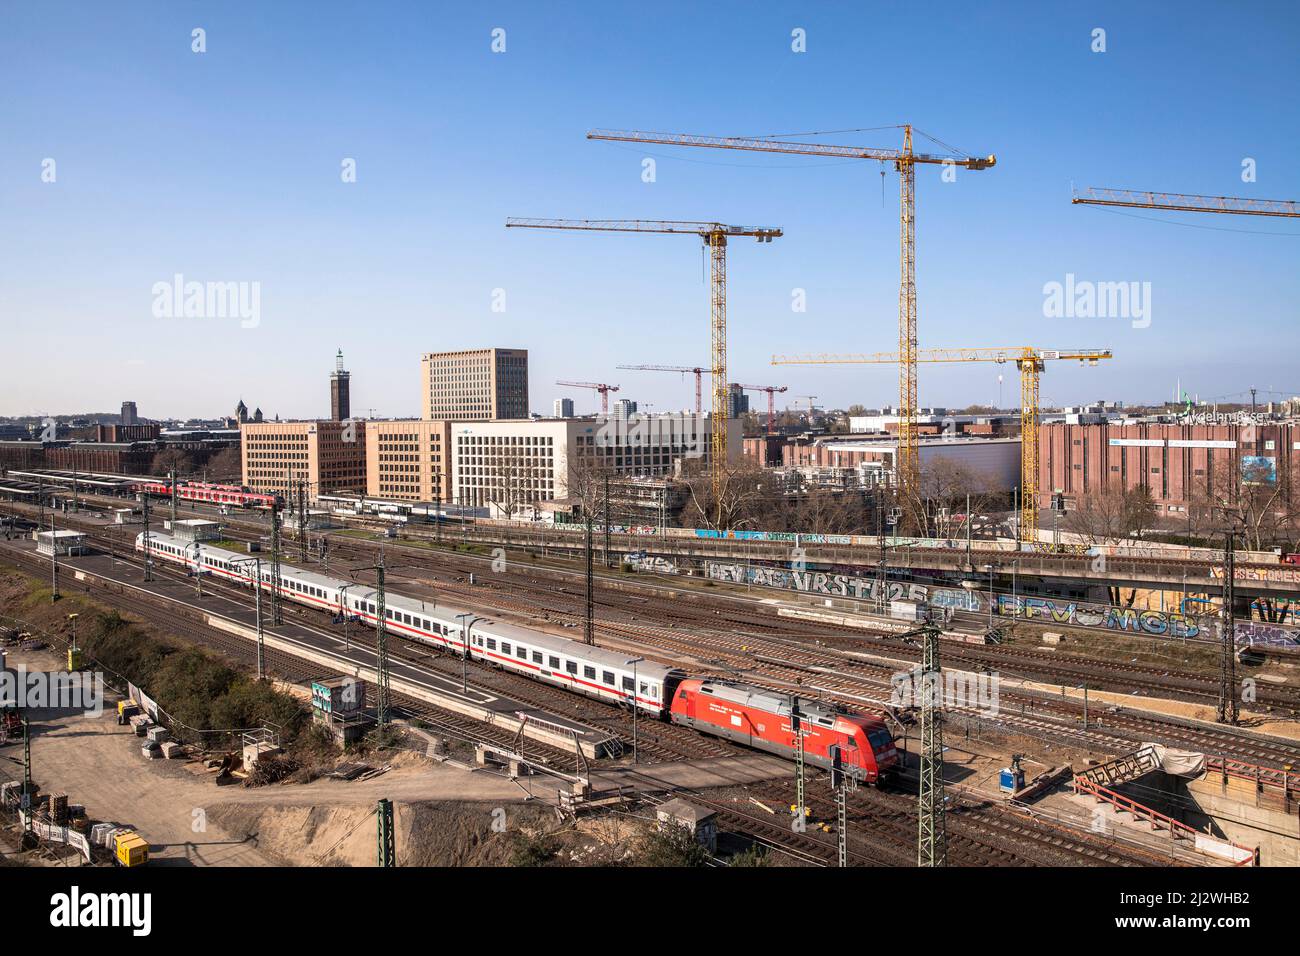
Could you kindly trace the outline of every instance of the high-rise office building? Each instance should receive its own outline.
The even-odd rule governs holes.
[[[136,402],[132,401],[123,401],[121,408],[121,425],[134,425],[138,424],[138,415]]]
[[[489,348],[454,352],[428,353],[422,356],[421,367],[423,418],[427,420],[481,420],[521,419],[529,417],[528,380],[528,351],[520,349]]]
[[[566,398],[559,398],[554,401],[554,417],[559,418],[570,418],[574,417],[574,403],[572,399]]]

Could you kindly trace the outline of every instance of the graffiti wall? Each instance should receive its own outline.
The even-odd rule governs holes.
[[[1295,647],[1300,646],[1300,630],[1262,622],[1244,621],[1235,621],[1234,626],[1235,641],[1238,646],[1264,646]]]
[[[801,571],[778,568],[748,566],[740,563],[704,561],[705,575],[711,579],[733,583],[749,584],[833,597],[867,600],[876,600],[879,595],[879,583],[877,579],[818,571]],[[923,602],[927,600],[929,590],[926,586],[903,582],[888,582],[888,600],[908,600]]]
[[[1174,611],[1146,610],[1083,603],[1066,599],[998,595],[997,613],[1004,616],[1030,619],[1064,625],[1103,629],[1149,636],[1195,639],[1201,634],[1201,628],[1191,617]]]

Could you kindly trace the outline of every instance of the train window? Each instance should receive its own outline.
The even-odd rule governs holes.
[[[408,614],[403,614],[404,623],[410,625],[412,622],[412,617]]]
[[[490,650],[496,650],[496,640],[492,638],[487,638],[487,648]]]
[[[532,651],[532,662],[539,665],[543,663],[543,656],[541,652],[537,651]]]
[[[551,655],[553,656],[548,656],[548,663],[550,668],[557,671],[560,667],[560,657]]]
[[[602,671],[602,679],[605,684],[612,686],[615,684],[615,674],[610,671]]]
[[[516,657],[522,660],[526,660],[528,655],[526,649],[522,646],[516,646]]]
[[[512,653],[512,648],[510,643],[503,641],[501,645],[501,649],[504,654],[508,655]]]
[[[569,674],[576,675],[578,671],[578,663],[575,661],[565,661],[565,668]]]
[[[584,672],[584,677],[591,679],[594,679],[596,676],[596,669],[591,666],[584,666],[583,670]]]
[[[646,682],[642,681],[640,684],[640,691],[639,691],[642,696],[647,696],[649,692],[648,686]]]
[[[635,691],[635,684],[633,678],[625,676],[622,679],[622,688],[626,691]]]

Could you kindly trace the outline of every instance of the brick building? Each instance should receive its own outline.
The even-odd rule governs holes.
[[[1059,493],[1069,502],[1110,489],[1131,490],[1145,484],[1162,512],[1179,511],[1208,497],[1230,495],[1240,486],[1243,470],[1256,479],[1280,481],[1283,505],[1289,505],[1298,473],[1297,452],[1300,448],[1300,423],[1181,424],[1135,421],[1114,421],[1106,423],[1080,424],[1057,422],[1042,425],[1040,433],[1040,507],[1050,507],[1052,493]]]

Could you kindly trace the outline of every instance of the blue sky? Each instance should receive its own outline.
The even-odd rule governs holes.
[[[895,401],[893,367],[771,368],[771,353],[897,349],[898,178],[876,164],[586,141],[587,128],[607,127],[740,135],[883,127],[906,121],[969,154],[997,154],[997,167],[942,183],[936,166],[918,169],[917,265],[920,345],[1107,346],[1117,357],[1098,369],[1052,368],[1043,380],[1044,401],[1159,400],[1181,385],[1204,399],[1255,388],[1299,391],[1297,305],[1300,300],[1300,222],[1274,219],[1105,210],[1069,204],[1071,183],[1282,199],[1300,198],[1300,137],[1294,97],[1300,86],[1300,8],[1292,3],[1014,3],[929,5],[729,3],[582,4],[302,3],[5,3],[0,5],[0,320],[5,361],[0,415],[106,410],[131,397],[144,415],[221,415],[240,399],[286,417],[328,414],[327,372],[340,345],[352,370],[355,413],[418,414],[421,351],[494,345],[530,349],[533,409],[545,412],[561,393],[590,411],[596,396],[554,386],[555,378],[613,382],[659,411],[691,404],[692,384],[673,375],[615,370],[618,363],[708,364],[708,293],[699,244],[691,238],[506,231],[505,217],[710,219],[786,230],[771,246],[735,241],[729,258],[731,379],[785,385],[828,406]],[[1079,280],[1151,282],[1151,321],[1044,318],[1043,285],[1073,273]],[[260,282],[260,324],[243,329],[237,319],[154,317],[152,287],[180,273],[188,280]],[[997,366],[922,367],[921,404],[955,406],[998,399]],[[823,141],[896,147],[895,130],[826,136]],[[207,53],[191,52],[193,28],[206,30]],[[343,159],[356,159],[357,182],[341,182]],[[791,51],[793,29],[806,30],[807,53]],[[657,160],[655,183],[640,178],[645,156]],[[492,29],[505,29],[506,52],[492,53]],[[794,288],[806,290],[807,312],[791,311]],[[1245,157],[1256,160],[1257,182],[1240,179]],[[1106,30],[1106,53],[1090,51],[1096,27]],[[41,182],[44,159],[55,159],[57,181]],[[505,289],[506,311],[493,312],[493,289]],[[1015,402],[1015,376],[1006,374],[1005,403]]]

